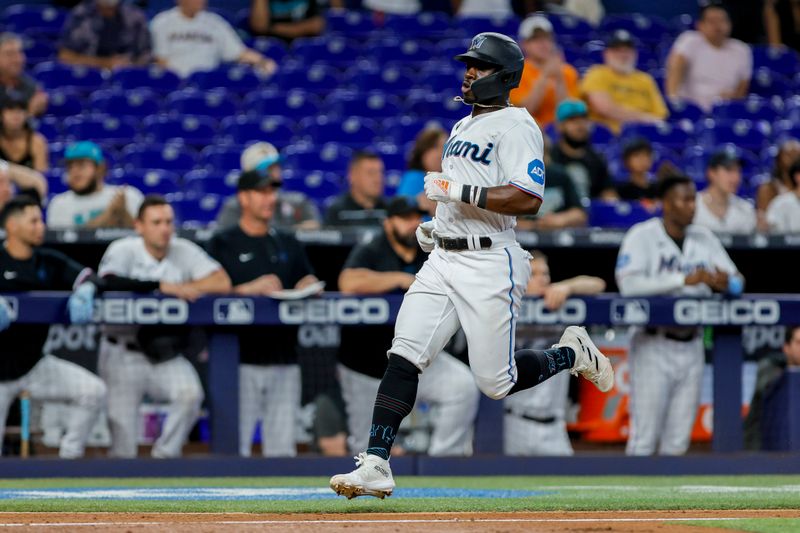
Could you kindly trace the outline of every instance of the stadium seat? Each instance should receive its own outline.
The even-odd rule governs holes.
[[[370,149],[379,155],[384,163],[384,167],[386,171],[392,170],[399,171],[405,170],[407,166],[407,159],[404,146],[386,142],[381,142],[371,146]]]
[[[259,37],[246,42],[248,43],[246,44],[251,48],[257,51],[263,55],[272,59],[279,65],[281,65],[288,54],[288,49],[284,41],[278,38],[272,37]]]
[[[258,116],[259,117],[236,116],[225,118],[220,125],[220,132],[229,142],[242,145],[257,141],[267,141],[279,147],[285,147],[291,142],[294,135],[294,122],[286,117],[274,115]]]
[[[800,60],[796,51],[786,48],[782,48],[763,45],[756,45],[752,47],[753,57],[753,68],[756,70],[761,68],[765,68],[773,72],[786,76],[794,76],[800,69]]]
[[[387,15],[385,22],[385,28],[397,34],[421,37],[429,39],[445,33],[451,28],[450,20],[448,16],[443,13],[429,11],[424,13],[424,11],[417,14],[409,15]]]
[[[319,97],[304,90],[295,90],[283,91],[267,90],[250,94],[244,99],[243,108],[256,115],[273,115],[277,112],[284,116],[291,118],[300,118],[319,115],[321,111],[321,105]]]
[[[310,145],[302,143],[287,147],[284,153],[285,165],[296,172],[303,170],[309,171],[314,170],[322,170],[343,175],[346,170],[353,152],[352,148],[336,143],[329,143],[325,145]]]
[[[345,79],[349,80],[349,86],[356,90],[363,90],[367,88],[388,93],[402,94],[407,92],[415,82],[415,77],[411,70],[398,66],[389,66],[382,68],[363,68],[359,65],[354,67],[346,72]]]
[[[240,169],[240,161],[241,155],[244,149],[243,145],[224,145],[220,146],[210,146],[205,148],[201,151],[199,165],[205,170],[209,172],[224,172],[236,170]]]
[[[69,141],[88,140],[101,141],[116,145],[123,145],[131,142],[137,134],[137,126],[135,122],[128,118],[109,115],[96,115],[89,117],[70,117],[64,120],[64,135]]]
[[[47,116],[34,121],[37,130],[46,138],[51,142],[59,139],[61,135],[63,119],[61,117],[51,116]]]
[[[452,58],[457,55],[465,52],[469,47],[471,42],[470,38],[458,38],[454,39],[446,39],[439,41],[435,44],[435,56],[439,58]]]
[[[96,91],[90,95],[89,106],[95,112],[124,116],[128,116],[141,118],[158,113],[160,99],[152,90],[145,88],[138,88],[123,91],[118,89]]]
[[[769,140],[769,134],[763,129],[765,125],[742,119],[733,121],[706,119],[699,124],[697,137],[704,146],[714,147],[729,143],[751,151],[760,151]]]
[[[344,188],[342,184],[342,180],[336,173],[319,170],[314,170],[304,173],[289,173],[290,176],[296,176],[283,180],[283,188],[288,191],[301,192],[317,203],[318,205],[322,206],[326,200],[343,192]]]
[[[343,37],[326,37],[303,38],[297,39],[292,44],[292,57],[308,65],[318,62],[334,65],[351,66],[354,58],[359,56],[361,51],[358,42],[347,39]]]
[[[204,146],[209,144],[213,141],[218,123],[209,117],[196,115],[187,115],[180,117],[152,116],[145,119],[142,124],[144,136],[152,142],[161,143],[180,141],[195,146]]]
[[[563,15],[549,14],[548,18],[553,26],[554,32],[559,41],[566,38],[578,42],[589,39],[596,31],[594,27],[586,21],[578,17],[564,14]],[[511,35],[516,35],[516,31]]]
[[[422,62],[427,60],[434,56],[434,48],[423,41],[403,39],[385,39],[377,42],[368,42],[364,49],[364,56],[370,58],[377,60],[379,64],[383,63],[398,62],[406,63],[411,62]]]
[[[348,92],[333,93],[326,100],[326,108],[329,112],[341,117],[358,116],[381,118],[393,117],[400,114],[402,104],[397,97],[378,91],[373,91],[366,94]]]
[[[458,17],[453,20],[454,25],[462,28],[470,37],[482,32],[496,32],[512,36],[516,36],[520,20],[515,17],[477,17],[467,16],[465,17]]]
[[[204,90],[190,89],[170,93],[163,108],[171,114],[180,115],[205,115],[220,119],[231,116],[236,114],[238,98],[233,94],[223,89]]]
[[[609,15],[603,18],[597,30],[603,34],[610,34],[617,30],[627,30],[639,40],[646,43],[651,42],[656,43],[668,40],[672,41],[673,28],[668,22],[656,16],[636,13],[632,14]]]
[[[241,94],[244,94],[258,89],[270,82],[270,78],[259,75],[250,67],[242,65],[234,65],[232,66],[223,66],[214,70],[198,72],[193,73],[187,80],[187,85],[201,90],[222,89]]]
[[[787,120],[780,120],[774,124],[774,128],[776,140],[782,141],[791,138],[796,139],[800,139],[800,124],[794,120],[789,119]]]
[[[323,65],[313,65],[309,67],[305,66],[294,68],[281,68],[275,76],[277,84],[283,91],[294,88],[298,88],[319,93],[327,93],[333,90],[340,85],[341,77],[337,70],[332,67]]]
[[[108,182],[115,185],[129,185],[139,190],[144,194],[158,194],[165,195],[179,191],[179,183],[180,179],[178,174],[174,172],[158,169],[137,169],[115,168],[108,174],[107,179]]]
[[[771,122],[779,118],[779,113],[770,104],[767,100],[762,97],[752,95],[744,100],[728,101],[715,105],[710,114],[716,119],[725,119],[729,120],[746,119],[753,121],[762,120]]]
[[[590,202],[589,211],[589,226],[594,227],[621,228],[628,228],[634,224],[638,223],[656,216],[656,213],[650,212],[638,202],[615,201],[611,202],[596,200]]]
[[[427,90],[432,93],[437,94],[449,93],[451,95],[459,95],[461,86],[463,81],[464,71],[460,71],[443,72],[430,74],[420,77],[414,88]]]
[[[227,172],[219,170],[211,170],[201,169],[191,171],[185,175],[182,189],[188,196],[201,197],[210,194],[226,197],[235,194],[237,189],[236,187],[240,171],[234,170]]]
[[[688,147],[683,153],[683,168],[697,181],[705,181],[705,172],[707,164],[711,156],[716,152],[722,150],[726,150],[735,154],[739,159],[742,165],[742,172],[745,177],[759,173],[762,167],[760,157],[751,151],[746,149],[739,145],[729,143],[727,144],[721,144],[711,147],[704,145],[696,145]]]
[[[348,10],[343,12],[331,10],[326,14],[327,24],[327,31],[353,37],[361,37],[370,35],[377,28],[372,17],[372,13]]]
[[[78,66],[72,67],[53,62],[47,62],[38,64],[33,70],[33,74],[36,80],[49,89],[57,89],[70,87],[87,92],[100,88],[104,82],[104,75],[102,71],[90,67]]]
[[[750,88],[750,92],[754,94],[767,97],[772,96],[794,96],[794,87],[792,81],[779,73],[773,72],[767,68],[762,67],[756,70],[751,80]]]
[[[427,127],[439,127],[449,132],[453,125],[454,121],[448,120],[427,119],[423,117],[419,118],[405,116],[402,116],[384,121],[382,138],[384,141],[391,142],[399,146],[404,146],[408,143],[413,142],[419,133]]]
[[[669,119],[672,122],[683,120],[685,119],[691,122],[699,121],[705,114],[702,108],[696,105],[686,101],[679,101],[673,102],[667,101],[667,106],[670,112]]]
[[[620,136],[623,142],[634,137],[643,137],[647,139],[652,143],[658,143],[674,150],[681,150],[685,148],[691,137],[691,131],[676,124],[666,124],[655,125],[635,124],[626,125],[623,129]]]
[[[363,147],[374,142],[378,136],[378,126],[376,122],[368,118],[356,117],[348,117],[341,120],[333,120],[324,116],[320,117],[309,117],[300,121],[298,128],[298,137],[310,143],[339,143],[356,147]]]
[[[167,198],[175,212],[176,219],[181,227],[204,227],[215,219],[222,205],[223,199],[221,196],[213,194],[206,194],[198,196],[181,194],[169,195]]]
[[[469,108],[460,102],[454,101],[452,95],[441,96],[424,92],[419,92],[410,95],[406,103],[406,111],[410,114],[422,118],[434,117],[458,120],[469,114]]]
[[[70,89],[57,89],[49,92],[49,98],[47,110],[47,114],[62,117],[67,117],[77,115],[81,113],[83,109],[83,104],[84,100],[78,92]]]
[[[184,173],[194,168],[197,161],[197,155],[195,151],[182,144],[170,144],[166,145],[130,145],[122,150],[121,159],[124,166],[131,169],[142,168],[157,168],[172,171],[179,173]]]
[[[69,188],[66,182],[66,178],[64,169],[59,167],[60,168],[52,168],[46,171],[44,174],[48,184],[48,195],[50,199],[53,196],[67,191]]]
[[[48,41],[41,38],[33,38],[25,37],[22,40],[27,63],[30,66],[49,61],[53,61],[56,56],[56,46]]]
[[[7,7],[2,14],[2,23],[4,30],[19,33],[28,28],[46,29],[50,30],[54,33],[59,33],[65,22],[68,11],[40,4],[15,4]]]
[[[174,91],[180,86],[181,80],[177,75],[163,68],[155,66],[147,67],[133,67],[123,68],[116,70],[111,74],[110,83],[114,86],[124,89],[143,88],[148,88],[162,94]]]

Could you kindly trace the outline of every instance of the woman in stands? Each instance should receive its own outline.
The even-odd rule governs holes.
[[[427,199],[423,189],[423,180],[426,172],[441,172],[441,162],[443,148],[448,136],[447,132],[437,126],[426,128],[419,133],[416,138],[408,160],[408,167],[402,176],[396,194],[409,197],[416,200],[420,208],[433,215],[437,204]]]
[[[48,152],[48,143],[45,137],[32,128],[26,104],[23,100],[6,97],[0,102],[0,159],[36,170],[43,173],[49,169]]]
[[[790,190],[794,189],[792,178],[789,174],[789,169],[796,160],[800,159],[800,142],[796,139],[790,139],[783,142],[780,146],[775,158],[774,168],[770,180],[760,185],[757,191],[756,202],[759,229],[763,231],[767,230],[768,226],[765,216],[767,208],[774,198],[781,194]]]

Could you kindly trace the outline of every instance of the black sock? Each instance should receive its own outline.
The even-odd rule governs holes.
[[[515,359],[518,371],[517,376],[517,381],[508,394],[512,394],[532,387],[548,379],[563,370],[569,369],[574,365],[575,357],[574,349],[567,347],[559,347],[544,351],[524,349],[515,351]]]
[[[392,354],[389,359],[388,367],[380,384],[375,402],[368,446],[366,452],[371,455],[375,455],[385,459],[389,458],[391,448],[402,420],[411,412],[416,399],[419,376],[418,368],[402,357]]]

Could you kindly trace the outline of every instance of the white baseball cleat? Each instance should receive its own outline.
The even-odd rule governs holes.
[[[382,499],[391,495],[395,485],[388,460],[362,452],[355,457],[357,468],[351,473],[334,475],[330,481],[330,487],[339,495],[345,496],[349,499],[359,496],[369,495]]]
[[[614,386],[614,371],[608,358],[602,354],[590,338],[584,327],[570,326],[565,331],[557,346],[564,346],[572,348],[575,353],[575,362],[569,373],[576,376],[579,374],[593,383],[601,392],[608,392]]]

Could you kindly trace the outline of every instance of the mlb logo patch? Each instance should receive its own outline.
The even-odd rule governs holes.
[[[213,317],[216,324],[242,325],[247,324],[252,324],[254,321],[254,302],[250,299],[219,299],[214,302],[214,313]]]
[[[646,300],[613,300],[611,304],[611,311],[610,316],[612,324],[627,325],[644,325],[649,323],[650,313],[649,302]]]

